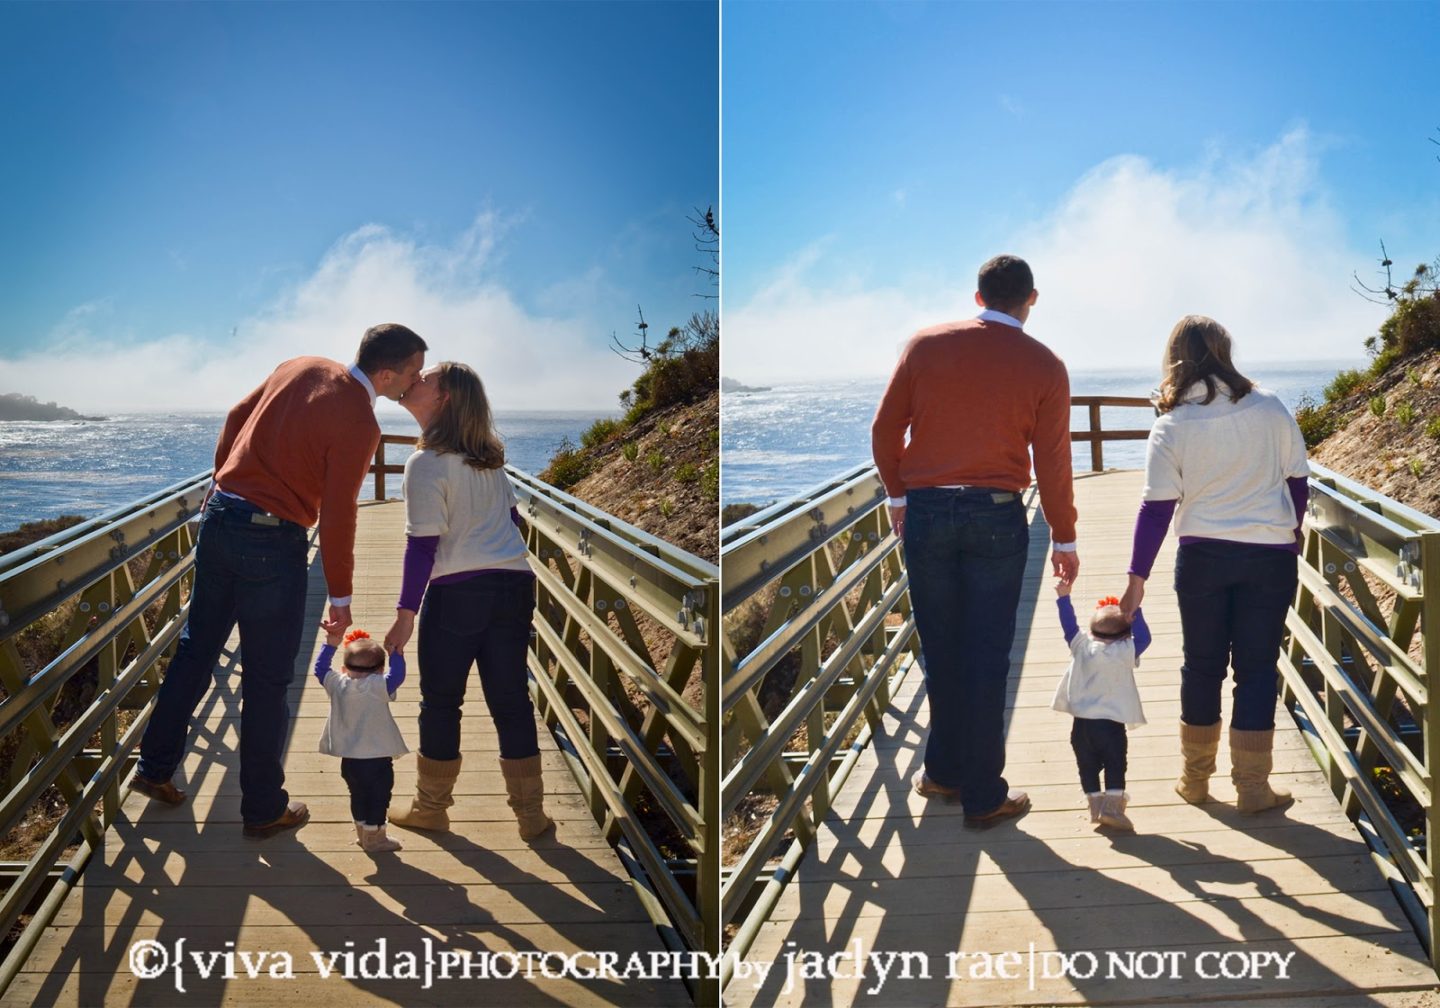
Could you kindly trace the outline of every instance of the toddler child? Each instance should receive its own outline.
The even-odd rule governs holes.
[[[1141,612],[1137,608],[1132,624],[1126,620],[1115,597],[1101,599],[1086,631],[1081,633],[1070,597],[1071,585],[1062,581],[1056,584],[1059,619],[1073,658],[1057,688],[1051,708],[1074,715],[1071,737],[1083,787],[1088,799],[1091,822],[1131,832],[1134,825],[1125,813],[1129,795],[1124,792],[1127,748],[1126,726],[1146,723],[1134,677],[1140,654],[1147,648],[1152,638]],[[1105,791],[1101,790],[1100,776],[1103,769]]]
[[[389,656],[389,673],[381,674],[387,665],[385,648],[362,630],[353,630],[344,637],[343,669],[333,673],[331,665],[341,635],[328,633],[313,672],[331,697],[331,708],[318,746],[321,753],[341,757],[341,771],[350,793],[350,804],[359,846],[369,854],[401,850],[401,843],[385,834],[386,813],[394,785],[393,758],[408,752],[390,709],[390,702],[406,674],[404,658],[398,650]]]

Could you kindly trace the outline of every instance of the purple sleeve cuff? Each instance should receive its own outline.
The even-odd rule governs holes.
[[[406,678],[406,665],[403,654],[397,651],[391,654],[389,660],[389,670],[386,676],[386,690],[393,696]]]
[[[1056,599],[1061,626],[1067,644],[1071,644],[1079,631],[1078,622],[1070,596],[1061,596]]]
[[[1152,634],[1143,616],[1142,610],[1137,607],[1132,622],[1132,636],[1135,643],[1135,652],[1138,659],[1148,647],[1152,641]]]
[[[323,684],[327,675],[331,671],[333,658],[336,651],[336,646],[328,644],[323,645],[317,657],[314,669],[314,673],[318,681]]]
[[[1128,572],[1144,579],[1148,578],[1175,511],[1178,500],[1142,501],[1135,525],[1131,561]]]
[[[434,565],[439,536],[407,536],[407,540],[403,563],[402,585],[397,608],[418,612]]]
[[[1286,479],[1293,504],[1296,518],[1296,537],[1298,542],[1301,537],[1301,528],[1309,497],[1309,482],[1308,477],[1291,477]]]
[[[513,506],[510,510],[510,516],[513,523],[517,528],[524,528],[523,520],[517,507]]]

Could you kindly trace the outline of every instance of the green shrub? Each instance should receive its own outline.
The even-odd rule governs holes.
[[[1425,467],[1424,461],[1420,458],[1416,457],[1408,460],[1407,466],[1412,475],[1416,478],[1420,478],[1424,471]]]
[[[1357,369],[1352,369],[1339,372],[1323,390],[1323,396],[1326,403],[1334,402],[1346,398],[1367,380],[1367,374]]]
[[[700,478],[700,471],[693,463],[684,463],[675,469],[674,476],[675,480],[682,483],[689,483],[694,482]]]
[[[668,518],[674,513],[675,507],[675,502],[670,498],[666,497],[661,499],[658,503],[658,508],[662,516]]]
[[[1418,387],[1423,387],[1423,382],[1418,372],[1413,367],[1406,370],[1406,377],[1409,382]]]
[[[1432,439],[1440,440],[1440,417],[1433,417],[1427,423],[1425,429],[1425,434]]]
[[[762,505],[758,505],[751,503],[739,503],[726,505],[721,511],[721,526],[727,526],[750,516],[770,506],[775,502],[769,502]]]
[[[1394,416],[1397,422],[1404,426],[1408,426],[1412,424],[1416,418],[1416,411],[1412,403],[1407,400],[1403,400],[1396,405],[1394,412]]]
[[[1343,426],[1339,412],[1333,404],[1318,405],[1309,396],[1302,398],[1295,408],[1295,418],[1304,438],[1307,448],[1314,449]]]
[[[1379,417],[1385,415],[1387,404],[1383,395],[1375,395],[1369,401],[1369,409],[1372,415]]]
[[[719,459],[714,459],[704,467],[701,477],[701,489],[706,498],[718,501],[720,484]]]
[[[657,450],[649,453],[646,458],[646,462],[653,473],[658,474],[664,469],[666,462],[665,456]]]
[[[638,456],[639,446],[639,442],[632,442],[625,444],[622,448],[622,455],[628,461],[634,462]]]
[[[571,440],[567,437],[562,439],[551,461],[547,471],[540,477],[560,489],[567,489],[579,482],[590,474],[592,467],[590,461],[578,452]]]
[[[610,440],[624,430],[625,424],[620,420],[608,418],[602,418],[581,434],[581,443],[584,448],[593,448]]]

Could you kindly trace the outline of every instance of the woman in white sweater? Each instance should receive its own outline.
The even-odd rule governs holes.
[[[494,431],[491,411],[479,376],[463,364],[443,362],[423,372],[401,403],[414,415],[423,432],[415,453],[406,461],[404,481],[407,543],[397,617],[384,642],[393,650],[402,649],[411,637],[419,613],[419,677],[421,700],[417,795],[408,811],[390,814],[391,823],[421,829],[448,830],[453,788],[461,766],[460,733],[461,711],[471,668],[477,666],[485,701],[499,736],[500,764],[522,839],[534,839],[554,826],[543,810],[543,786],[536,725],[527,682],[527,657],[535,599],[534,578],[519,529],[517,502],[504,471],[504,448]]]
[[[1190,803],[1206,802],[1221,731],[1221,690],[1229,668],[1234,676],[1231,728],[1232,774],[1241,813],[1289,805],[1290,794],[1269,785],[1277,688],[1277,663],[1286,616],[1296,590],[1301,521],[1307,504],[1309,471],[1303,438],[1290,412],[1274,394],[1256,387],[1233,367],[1229,333],[1215,320],[1191,314],[1176,324],[1167,343],[1157,419],[1149,438],[1143,500],[1136,524],[1128,589],[1120,605],[1128,617],[1140,604],[1153,562],[1173,516],[1179,540],[1175,577],[1183,634],[1180,737],[1184,768],[1175,790]]]

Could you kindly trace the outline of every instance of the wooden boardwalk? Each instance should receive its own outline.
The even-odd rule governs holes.
[[[847,781],[815,849],[809,854],[745,960],[776,963],[765,981],[739,973],[725,993],[729,1005],[941,1005],[1160,1004],[1178,1001],[1280,1005],[1440,1005],[1435,973],[1366,847],[1340,811],[1291,721],[1277,720],[1276,776],[1299,799],[1289,810],[1242,817],[1234,810],[1227,744],[1222,744],[1212,803],[1192,808],[1171,791],[1178,769],[1180,629],[1173,591],[1173,540],[1162,551],[1144,608],[1156,637],[1137,674],[1149,724],[1130,732],[1128,787],[1135,835],[1104,835],[1089,824],[1068,739],[1070,720],[1048,706],[1068,656],[1056,616],[1044,521],[1036,516],[1015,648],[1008,717],[1007,780],[1031,794],[1032,811],[990,831],[965,830],[959,809],[914,796],[910,781],[920,770],[927,722],[920,671],[912,670],[872,744]],[[1077,478],[1082,572],[1074,594],[1077,613],[1122,590],[1142,474],[1124,472]],[[882,955],[856,979],[855,951]],[[815,953],[843,955],[818,967]]]
[[[497,741],[476,680],[472,680],[462,724],[464,760],[450,834],[435,836],[391,827],[406,849],[373,857],[358,850],[338,760],[315,751],[328,708],[328,697],[309,671],[324,636],[318,630],[292,690],[292,732],[286,761],[287,789],[311,808],[311,822],[299,831],[258,842],[243,838],[238,810],[239,657],[227,651],[178,778],[193,799],[175,810],[131,795],[120,821],[4,999],[14,1005],[347,1005],[683,1005],[691,1002],[682,982],[566,977],[560,960],[517,959],[504,953],[619,953],[621,969],[630,954],[660,952],[664,948],[612,849],[605,843],[549,733],[541,730],[549,810],[559,829],[531,846],[519,839],[499,771]],[[389,627],[398,590],[404,538],[400,503],[362,505],[357,543],[356,623],[380,639]],[[411,641],[409,674],[394,707],[411,751],[418,745],[418,673]],[[156,979],[137,979],[128,957],[137,942],[159,943],[172,969]],[[397,759],[396,798],[414,795],[414,756]],[[311,575],[310,623],[318,624],[324,602],[324,582],[315,563]],[[597,966],[594,956],[576,958],[572,973]],[[185,964],[179,976],[173,968],[177,945]]]

